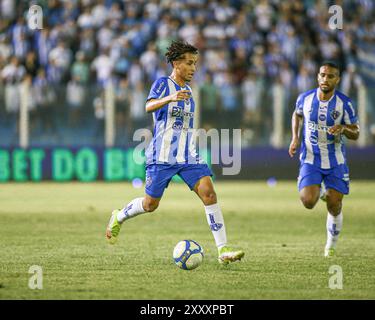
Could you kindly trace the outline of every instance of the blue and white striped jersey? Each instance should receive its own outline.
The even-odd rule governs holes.
[[[356,111],[349,97],[336,90],[330,100],[326,101],[320,101],[318,94],[320,89],[318,88],[300,94],[297,100],[295,109],[297,114],[303,116],[303,133],[301,145],[300,158],[301,164],[306,163],[312,164],[323,169],[329,169],[341,164],[346,164],[346,155],[344,143],[341,135],[336,137],[327,132],[328,128],[338,124],[354,124],[358,122]]]
[[[146,151],[146,164],[185,164],[202,163],[196,150],[193,134],[194,111],[195,105],[192,95],[192,89],[187,85],[181,87],[173,80],[169,77],[161,77],[153,83],[147,100],[154,99],[159,99],[181,90],[190,90],[190,100],[172,102],[153,112],[153,119],[154,123],[153,138]]]

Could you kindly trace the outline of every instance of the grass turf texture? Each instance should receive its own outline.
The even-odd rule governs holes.
[[[269,187],[263,182],[217,182],[215,186],[225,219],[229,243],[246,250],[244,261],[225,266],[218,264],[216,247],[200,201],[184,184],[171,183],[157,211],[128,221],[123,225],[117,245],[109,247],[104,238],[105,229],[112,209],[121,207],[134,198],[143,194],[143,189],[134,189],[130,184],[120,183],[107,184],[103,183],[83,184],[78,183],[0,184],[0,299],[345,299],[375,299],[375,293],[375,218],[374,213],[375,183],[352,181],[351,195],[344,199],[344,227],[338,243],[338,257],[327,259],[322,256],[326,238],[326,206],[321,200],[313,211],[305,210],[299,202],[295,182],[280,182],[274,187]],[[204,264],[192,271],[184,271],[175,266],[172,259],[172,252],[176,243],[184,239],[194,239],[203,246],[205,253]],[[32,290],[28,288],[29,279],[32,275],[27,272],[32,265],[40,265],[43,269],[43,290]],[[328,289],[330,275],[329,267],[337,264],[343,269],[343,290]]]

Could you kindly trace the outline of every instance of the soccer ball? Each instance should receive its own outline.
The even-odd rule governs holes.
[[[191,270],[196,268],[202,263],[203,259],[203,249],[196,241],[190,240],[184,240],[179,242],[178,242],[174,249],[173,254],[173,258],[176,265],[180,268],[186,270]]]

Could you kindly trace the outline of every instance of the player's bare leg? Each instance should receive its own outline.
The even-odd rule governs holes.
[[[143,200],[143,204],[142,202],[143,207],[146,212],[152,212],[156,210],[158,208],[161,198],[155,198],[150,196],[146,194]]]
[[[226,263],[233,262],[239,260],[244,256],[244,252],[241,250],[235,250],[227,246],[227,240],[224,221],[222,213],[220,207],[217,202],[217,198],[211,178],[212,177],[206,176],[200,179],[196,184],[194,190],[204,204],[207,220],[213,234],[217,248],[218,248],[219,255],[218,259],[220,263]]]
[[[156,210],[160,202],[161,198],[154,198],[146,194],[143,198],[137,198],[133,200],[126,206],[120,210],[117,209],[113,211],[106,230],[106,237],[110,244],[115,244],[117,240],[121,227],[122,223],[126,220],[147,212],[152,212]]]
[[[320,195],[320,185],[311,185],[303,188],[300,192],[300,199],[304,206],[308,209],[313,209],[317,202],[318,202]]]
[[[214,187],[211,178],[212,177],[206,176],[200,179],[196,184],[194,188],[195,193],[197,194],[204,204],[206,206],[212,205],[217,203],[217,196],[215,190],[214,192]]]
[[[324,255],[327,257],[333,256],[335,254],[335,250],[339,235],[340,231],[341,231],[343,222],[342,205],[343,194],[333,189],[327,189],[326,196],[328,214],[327,215],[327,222],[326,226],[327,230],[327,242],[325,247],[325,251]]]

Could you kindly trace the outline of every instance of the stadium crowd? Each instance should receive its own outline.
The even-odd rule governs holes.
[[[95,131],[90,133],[96,138],[102,136],[104,117],[104,89],[110,80],[115,84],[117,140],[119,144],[131,137],[134,128],[148,125],[152,118],[144,112],[144,105],[151,83],[161,75],[169,74],[171,68],[165,63],[164,53],[171,40],[179,38],[188,41],[200,50],[200,59],[193,85],[198,90],[202,109],[201,121],[203,127],[243,128],[248,144],[268,144],[272,123],[272,87],[279,83],[285,90],[285,125],[289,127],[289,120],[298,93],[315,87],[318,64],[323,60],[337,60],[344,69],[340,89],[355,101],[357,88],[363,81],[357,71],[357,42],[375,43],[375,3],[370,0],[344,0],[331,2],[343,8],[345,30],[331,30],[327,24],[332,15],[328,10],[331,1],[231,0],[139,0],[135,1],[121,0],[38,0],[32,1],[0,0],[0,103],[1,126],[15,124],[20,103],[19,89],[21,81],[28,81],[32,88],[29,99],[32,132],[40,138],[56,134],[59,128],[87,128],[94,124]],[[43,30],[28,29],[27,12],[33,3],[43,7]],[[375,124],[375,110],[369,110],[371,116]]]

